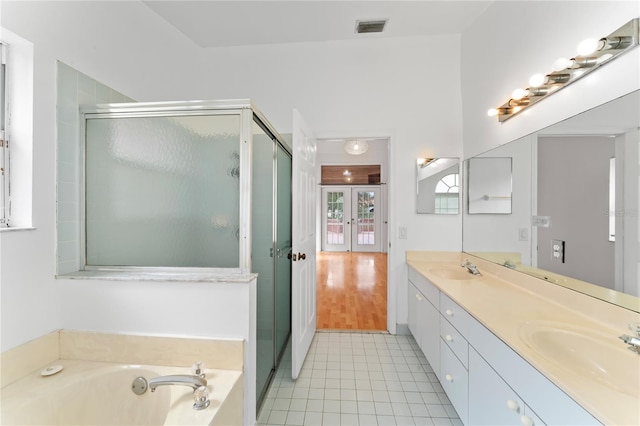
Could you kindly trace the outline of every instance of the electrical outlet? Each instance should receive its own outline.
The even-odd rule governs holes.
[[[519,228],[519,241],[528,241],[529,239],[529,229],[527,228]]]
[[[561,263],[565,263],[564,256],[565,258],[565,241],[561,240],[552,240],[552,260]]]
[[[549,228],[551,225],[551,220],[549,216],[533,216],[532,219],[532,226],[539,227]]]

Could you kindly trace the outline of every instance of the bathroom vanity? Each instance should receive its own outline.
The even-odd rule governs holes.
[[[617,337],[627,331],[627,323],[640,321],[639,314],[558,286],[537,280],[464,253],[440,252],[407,252],[409,328],[436,374],[463,423],[475,425],[521,424],[525,425],[560,424],[640,424],[640,356]],[[482,276],[473,275],[459,265],[468,259],[479,268]]]

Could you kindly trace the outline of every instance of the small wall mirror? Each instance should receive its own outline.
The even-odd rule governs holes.
[[[459,158],[417,158],[417,185],[416,208],[417,213],[426,214],[459,214],[460,175],[459,164]]]
[[[512,159],[509,157],[497,157],[495,158],[483,157],[472,158],[467,161],[468,183],[468,214],[512,214]]]

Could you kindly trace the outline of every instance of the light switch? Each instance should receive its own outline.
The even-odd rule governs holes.
[[[403,226],[400,226],[399,229],[399,238],[402,239],[407,239],[407,227]]]

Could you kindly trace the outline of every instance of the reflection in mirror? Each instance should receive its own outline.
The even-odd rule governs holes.
[[[639,253],[640,219],[639,211],[640,175],[640,92],[637,91],[473,158],[507,156],[513,158],[513,214],[504,216],[465,215],[463,222],[463,250],[496,263],[640,313]]]
[[[416,208],[417,213],[436,214],[459,214],[459,192],[460,185],[459,162],[459,158],[445,158],[431,159],[419,158],[417,161],[417,185]]]
[[[468,189],[468,214],[511,214],[512,210],[511,200],[512,196],[512,158],[500,157],[493,158],[485,157],[473,158],[467,161]]]

